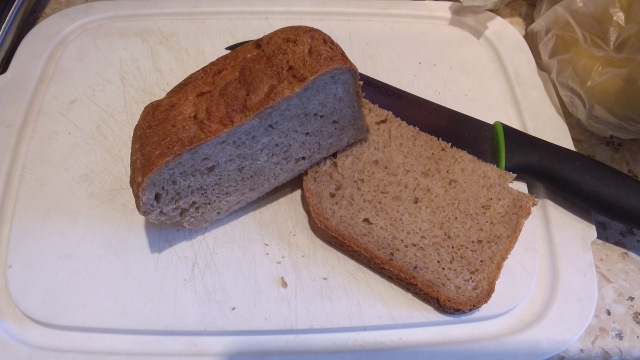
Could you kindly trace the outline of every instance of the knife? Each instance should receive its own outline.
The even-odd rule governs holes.
[[[540,183],[564,196],[572,201],[612,220],[640,229],[640,181],[601,162],[584,155],[536,137],[499,122],[491,124],[415,95],[364,74],[359,73],[364,98],[384,109],[388,110],[401,119],[427,133],[443,140],[455,147],[463,150],[486,162],[494,164],[500,168]],[[228,50],[233,50],[250,41],[244,41],[224,48]]]

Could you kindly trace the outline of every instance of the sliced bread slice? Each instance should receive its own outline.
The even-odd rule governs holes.
[[[365,101],[365,111],[369,132],[368,138],[310,168],[303,177],[303,198],[313,226],[323,239],[352,258],[407,290],[415,296],[449,313],[464,313],[478,308],[490,299],[502,268],[536,202],[534,198],[509,186],[515,175],[501,170],[408,125],[390,113]]]
[[[189,228],[202,227],[219,219],[300,174],[310,166],[325,157],[366,136],[366,132],[357,70],[340,47],[329,36],[317,29],[303,26],[294,26],[280,29],[219,58],[187,77],[161,99],[146,106],[133,132],[131,155],[131,185],[136,205],[140,213],[153,222],[181,223]]]

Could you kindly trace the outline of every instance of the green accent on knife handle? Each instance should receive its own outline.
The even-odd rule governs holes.
[[[496,153],[496,164],[500,170],[505,170],[506,154],[505,147],[505,143],[504,130],[501,122],[497,121],[493,123],[494,136]]]

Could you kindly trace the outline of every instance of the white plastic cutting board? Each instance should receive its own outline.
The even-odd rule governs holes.
[[[206,229],[196,231],[148,223],[136,212],[128,182],[131,132],[144,105],[160,97],[184,77],[224,53],[224,47],[239,41],[256,38],[285,25],[302,24],[318,27],[334,37],[361,71],[434,101],[487,121],[498,120],[570,148],[568,133],[545,92],[524,40],[507,23],[489,13],[477,13],[449,3],[411,2],[279,2],[266,5],[257,2],[137,1],[95,3],[71,9],[44,21],[24,41],[7,73],[0,78],[1,153],[1,240],[0,348],[18,357],[26,354],[95,356],[147,354],[239,356],[255,353],[277,355],[293,352],[310,355],[347,351],[354,356],[373,349],[375,355],[411,356],[429,354],[543,357],[563,349],[582,332],[595,306],[595,276],[589,243],[594,237],[592,226],[546,199],[546,193],[535,191],[540,201],[503,270],[492,300],[478,311],[462,316],[443,315],[327,246],[311,233],[301,204],[299,186],[295,180]]]

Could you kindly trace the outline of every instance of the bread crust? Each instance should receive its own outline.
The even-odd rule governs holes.
[[[161,99],[152,102],[145,107],[133,132],[130,165],[130,182],[137,209],[141,209],[141,190],[149,177],[177,156],[251,119],[257,114],[277,102],[293,94],[319,75],[333,69],[344,68],[352,72],[356,81],[358,72],[339,45],[323,32],[314,28],[303,26],[293,26],[280,29],[247,44],[217,59],[190,75],[174,87]]]

